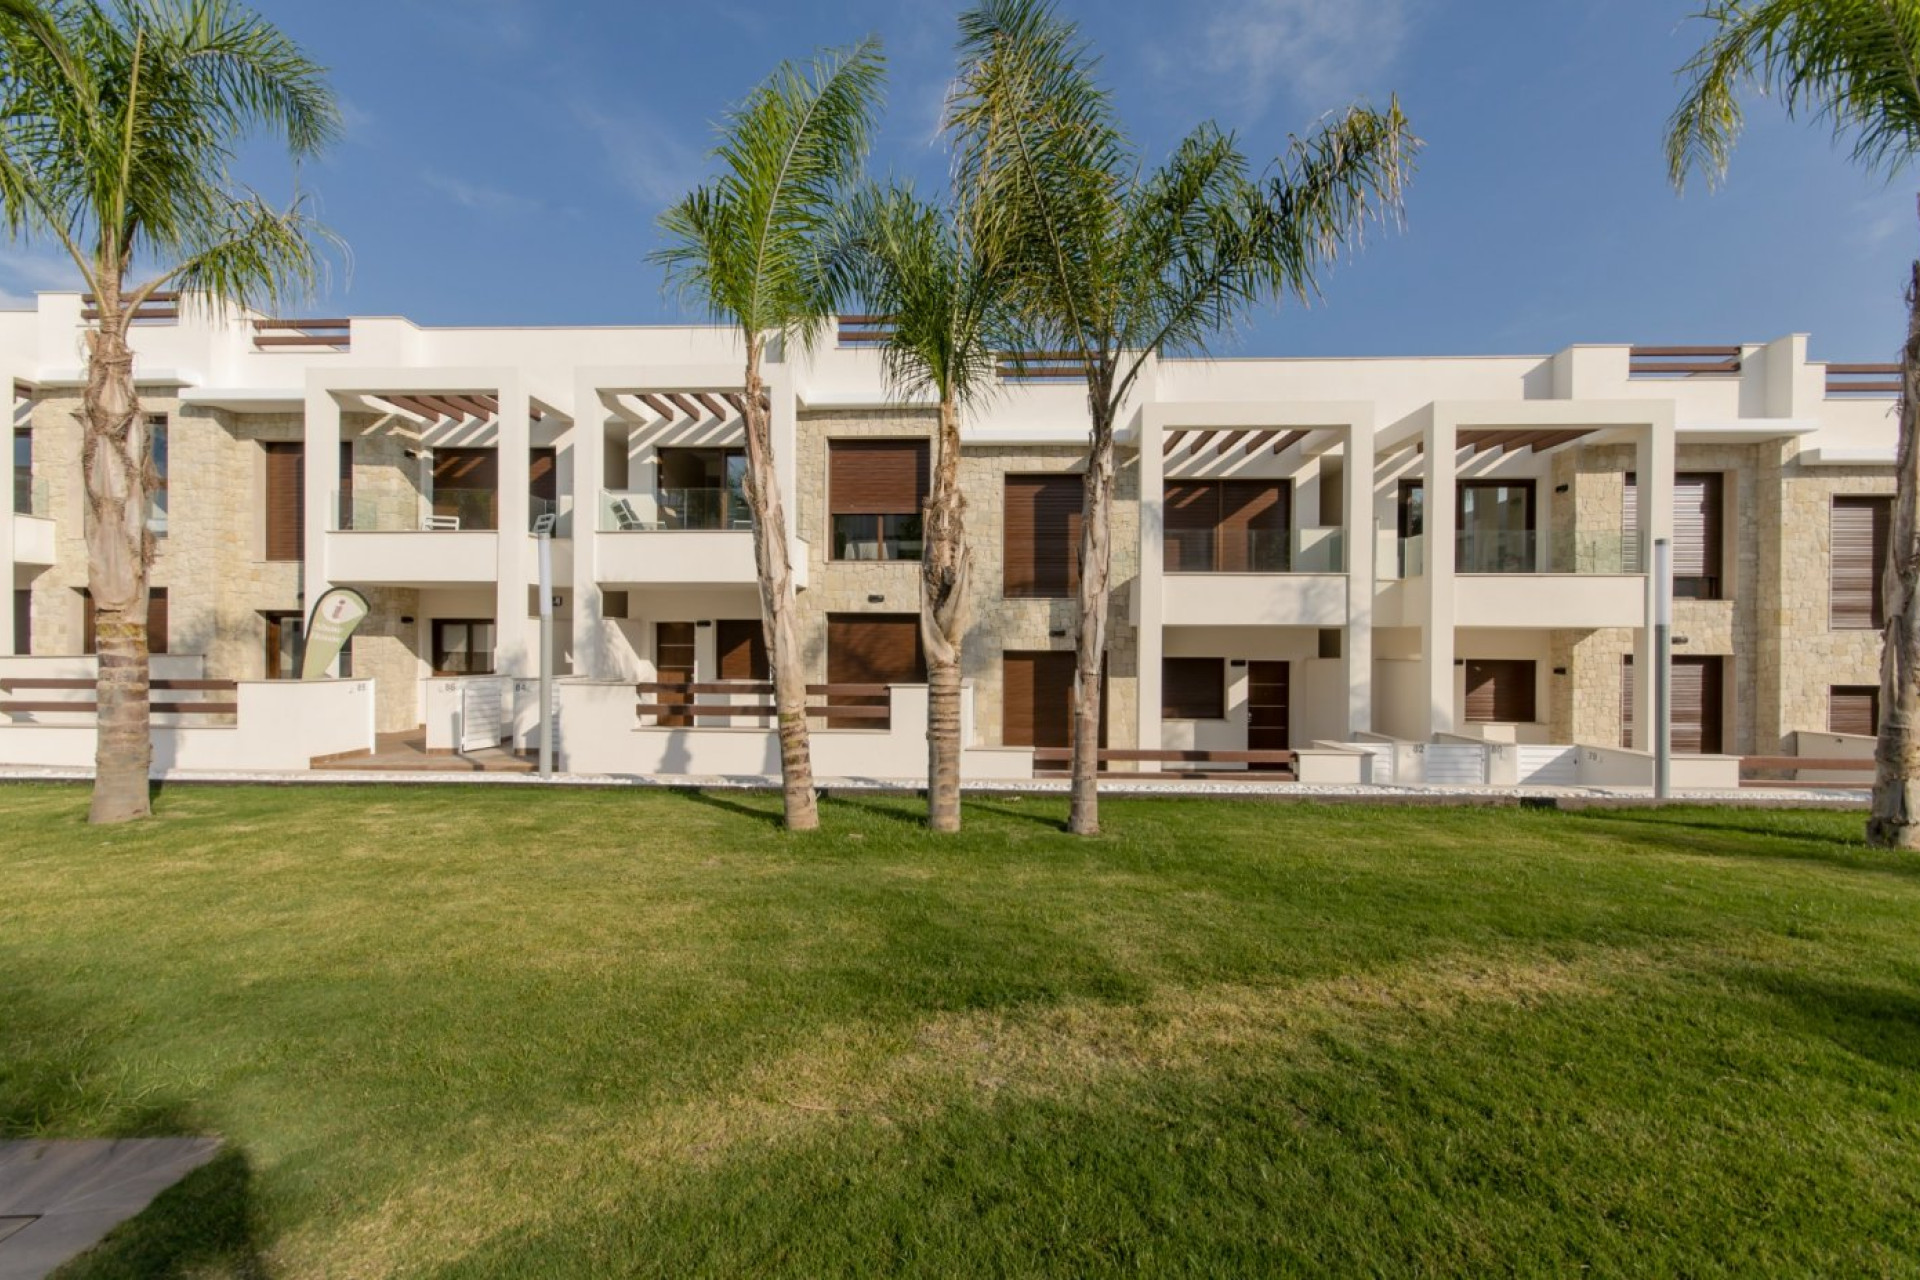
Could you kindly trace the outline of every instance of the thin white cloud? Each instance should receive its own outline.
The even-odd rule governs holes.
[[[501,216],[518,216],[538,211],[544,206],[541,200],[486,184],[476,182],[432,170],[422,173],[423,184],[438,192],[460,208]]]
[[[1164,79],[1181,81],[1189,91],[1226,101],[1242,112],[1260,113],[1280,102],[1315,112],[1333,109],[1359,97],[1384,97],[1382,80],[1407,46],[1412,22],[1409,0],[1235,0],[1203,23],[1186,58],[1160,51],[1150,55],[1150,62]]]
[[[1858,201],[1854,207],[1856,234],[1861,245],[1868,250],[1878,250],[1903,237],[1911,242],[1920,237],[1920,215],[1911,196],[1904,193],[1897,193],[1886,198]]]
[[[634,105],[624,105],[616,115],[588,102],[576,102],[572,108],[575,119],[600,146],[612,178],[652,213],[678,202],[699,179],[705,164],[704,136],[696,138],[690,128],[675,129]]]

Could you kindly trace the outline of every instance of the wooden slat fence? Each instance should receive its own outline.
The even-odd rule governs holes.
[[[192,715],[238,715],[237,684],[231,680],[197,679],[156,679],[149,682],[154,693],[229,695],[223,699],[204,697],[150,701],[150,711],[155,714]],[[0,678],[0,694],[23,692],[94,692],[97,683],[91,678]],[[0,700],[0,713],[97,713],[97,703],[91,699],[8,699]]]

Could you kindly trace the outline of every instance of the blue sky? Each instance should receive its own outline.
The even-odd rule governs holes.
[[[1218,346],[1220,355],[1547,352],[1571,342],[1728,343],[1810,331],[1817,358],[1892,360],[1903,329],[1899,289],[1920,240],[1912,173],[1888,185],[1857,173],[1818,126],[1788,124],[1772,103],[1756,99],[1726,187],[1675,194],[1666,182],[1660,140],[1679,88],[1673,74],[1705,34],[1693,0],[1238,0],[1178,5],[1140,0],[1065,0],[1099,50],[1125,120],[1152,159],[1204,117],[1238,131],[1249,153],[1265,158],[1329,109],[1398,92],[1427,148],[1409,194],[1406,231],[1373,235],[1360,255],[1328,274],[1321,304],[1264,311]],[[300,176],[353,256],[309,313],[404,314],[426,324],[619,324],[695,319],[662,293],[660,272],[647,262],[656,214],[702,175],[714,120],[778,61],[875,32],[890,57],[889,102],[874,167],[936,183],[945,166],[935,127],[952,56],[955,4],[921,0],[698,0],[693,4],[597,0],[261,0],[259,7],[330,67],[349,120],[344,142]],[[0,291],[14,298],[67,280],[43,250],[0,251]],[[285,166],[250,162],[241,177],[284,191]]]

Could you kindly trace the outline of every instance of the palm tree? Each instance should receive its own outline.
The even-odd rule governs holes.
[[[959,479],[961,413],[997,386],[996,334],[1002,322],[1003,272],[965,235],[969,224],[903,190],[868,193],[851,211],[844,291],[890,322],[881,356],[887,382],[901,400],[931,395],[937,402],[937,428],[930,489],[924,508],[921,589],[921,627],[929,683],[929,826],[937,832],[960,830],[961,662],[972,554],[965,537],[965,497]]]
[[[96,606],[98,743],[90,820],[113,823],[148,815],[149,729],[148,576],[155,545],[146,525],[147,496],[155,478],[134,379],[128,327],[142,305],[162,289],[209,309],[272,303],[312,288],[321,271],[316,229],[298,201],[285,210],[229,185],[228,173],[240,145],[258,129],[277,135],[295,160],[317,154],[338,130],[338,112],[321,70],[273,25],[229,0],[3,0],[0,13],[0,204],[12,236],[54,241],[71,257],[93,299],[98,318],[88,332],[83,445],[89,589]]]
[[[1147,359],[1165,350],[1204,353],[1211,339],[1258,303],[1288,295],[1313,297],[1318,273],[1374,219],[1394,219],[1419,145],[1396,101],[1384,112],[1354,106],[1254,176],[1233,136],[1208,123],[1193,130],[1160,168],[1146,172],[1115,118],[1108,92],[1093,79],[1095,62],[1074,27],[1042,0],[987,0],[961,17],[962,66],[949,111],[959,183],[978,194],[970,234],[1005,262],[1014,282],[1010,301],[1029,347],[1048,363],[1072,362],[1086,370],[1091,431],[1085,480],[1077,615],[1071,830],[1084,835],[1098,832],[1097,762],[1102,670],[1110,596],[1110,518],[1115,478],[1114,431]]]
[[[747,461],[746,496],[753,519],[757,576],[774,687],[787,827],[806,831],[818,827],[805,703],[806,679],[794,621],[795,590],[761,368],[770,342],[778,342],[786,356],[813,343],[835,313],[834,283],[825,252],[868,148],[883,74],[879,43],[871,38],[815,61],[809,72],[786,62],[729,115],[715,153],[723,172],[660,216],[660,226],[672,243],[652,255],[684,295],[697,301],[716,318],[739,327],[745,345],[744,404]]]
[[[1891,178],[1920,155],[1920,5],[1911,0],[1714,0],[1700,17],[1714,26],[1713,36],[1681,72],[1692,80],[1669,123],[1666,148],[1670,178],[1678,189],[1698,170],[1712,183],[1723,177],[1745,119],[1739,96],[1750,86],[1779,97],[1790,117],[1824,121],[1867,171]],[[1883,579],[1886,612],[1875,786],[1867,833],[1869,843],[1901,849],[1920,848],[1920,587],[1920,457],[1916,457],[1916,413],[1920,411],[1920,261],[1914,262],[1905,285],[1909,316],[1904,346],[1892,532]]]

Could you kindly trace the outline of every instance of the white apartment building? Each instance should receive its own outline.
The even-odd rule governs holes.
[[[1123,418],[1107,704],[1110,747],[1228,753],[1293,750],[1344,777],[1343,753],[1407,774],[1411,746],[1438,778],[1451,758],[1532,760],[1520,769],[1632,768],[1644,755],[1651,539],[1675,543],[1675,749],[1704,756],[1791,752],[1797,734],[1870,734],[1877,714],[1879,566],[1893,485],[1894,372],[1813,362],[1801,335],[1761,344],[1676,349],[1597,345],[1515,357],[1156,360]],[[525,690],[537,670],[536,522],[553,531],[562,767],[602,773],[774,773],[769,734],[753,693],[695,695],[685,712],[645,684],[750,682],[765,675],[751,537],[743,501],[740,344],[717,327],[430,329],[393,316],[310,321],[182,316],[163,299],[135,329],[139,394],[160,431],[153,639],[160,678],[233,682],[235,711],[161,713],[163,768],[241,755],[287,767],[371,748],[373,734],[421,735],[429,749],[457,748],[475,732],[474,687],[502,697],[498,733],[524,746],[535,718]],[[811,352],[778,352],[766,371],[811,679],[827,685],[888,685],[816,721],[821,767],[911,777],[921,766],[916,544],[932,412],[888,396],[874,350],[854,331]],[[1065,746],[1085,392],[1072,378],[1011,379],[966,422],[963,473],[976,558],[966,664],[971,775],[1030,777],[1034,752]],[[0,313],[0,353],[14,385],[13,516],[0,529],[15,594],[0,631],[0,765],[90,760],[85,718],[19,691],[85,678],[90,644],[79,463],[83,298],[46,293],[33,311]],[[331,687],[290,690],[304,609],[334,584],[357,587],[374,605]]]

